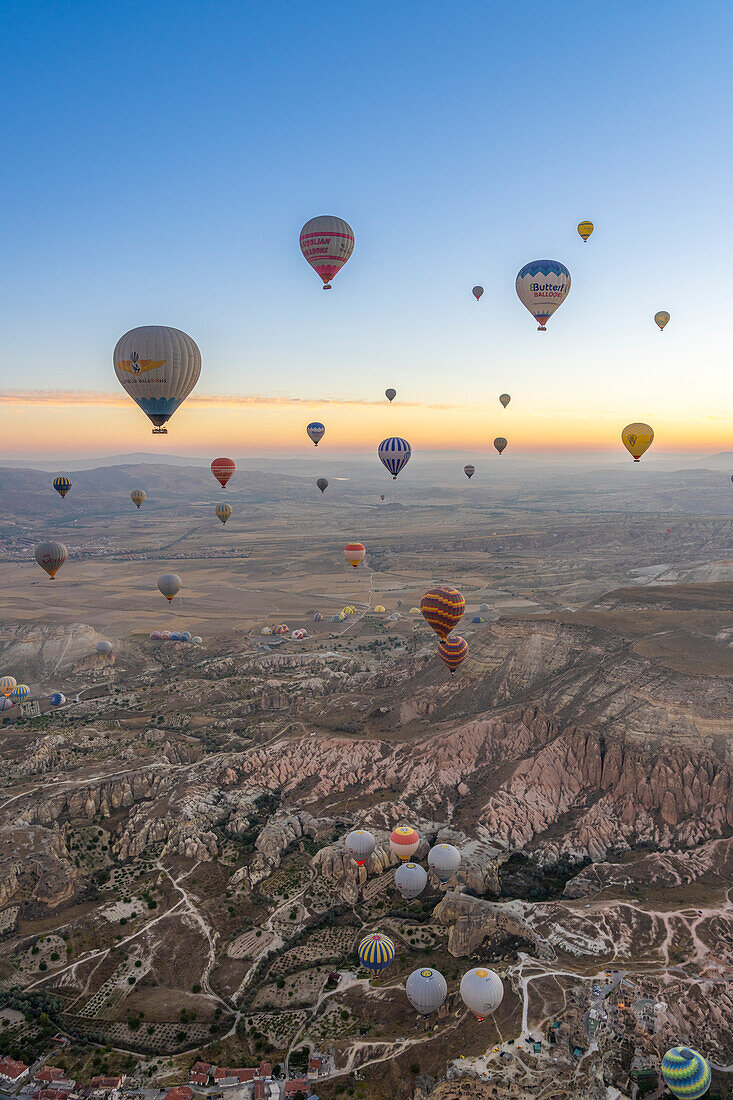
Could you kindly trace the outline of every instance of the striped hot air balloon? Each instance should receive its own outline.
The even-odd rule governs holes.
[[[361,940],[358,949],[358,956],[361,964],[375,976],[388,967],[395,957],[395,947],[393,941],[386,936],[379,933],[374,933]]]
[[[11,701],[16,704],[22,704],[30,695],[30,688],[24,684],[16,684],[11,693],[10,696]]]
[[[393,830],[390,836],[390,847],[393,853],[402,861],[409,861],[416,851],[419,845],[419,835],[415,829],[409,826],[404,825],[398,827]]]
[[[300,248],[305,259],[322,279],[324,290],[331,289],[331,281],[352,255],[355,241],[354,232],[350,225],[342,219],[334,216],[319,216],[309,220],[303,227],[300,234]]]
[[[360,543],[348,543],[345,547],[343,553],[346,560],[355,568],[364,560],[366,551],[364,545]]]
[[[221,457],[213,460],[211,464],[211,471],[213,475],[219,482],[222,488],[225,488],[228,482],[234,474],[236,467],[232,459],[225,457]]]
[[[16,686],[17,682],[15,678],[11,676],[3,676],[0,680],[0,694],[7,698]]]
[[[707,1092],[711,1083],[711,1072],[707,1061],[695,1050],[681,1045],[667,1051],[662,1060],[662,1076],[667,1086],[674,1096],[688,1100],[696,1100]]]
[[[594,224],[590,220],[585,220],[578,223],[577,231],[585,243],[588,239],[593,232],[594,228]]]
[[[62,500],[72,487],[72,482],[67,476],[57,476],[53,482],[53,487],[62,498]]]
[[[463,637],[456,635],[450,635],[445,639],[440,641],[438,648],[439,655],[450,671],[452,675],[466,657],[468,653],[468,645]]]
[[[435,633],[442,639],[447,637],[459,622],[465,611],[465,600],[459,590],[454,587],[445,585],[434,588],[425,593],[421,602],[420,609],[423,616]]]
[[[231,506],[227,503],[218,503],[215,508],[215,514],[224,525],[227,521],[231,516],[233,511]]]
[[[475,465],[469,464],[464,466],[464,472],[468,479],[471,479],[475,472]]]
[[[409,443],[401,437],[391,437],[383,440],[378,446],[378,458],[395,479],[410,459],[412,451]]]
[[[8,711],[13,708],[13,703],[9,697],[2,696],[4,697],[0,697],[0,712]]]
[[[131,499],[138,509],[140,508],[142,503],[146,500],[146,493],[141,489],[133,489],[130,494]]]

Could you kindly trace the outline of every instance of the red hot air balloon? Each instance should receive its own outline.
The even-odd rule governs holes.
[[[468,652],[468,643],[460,636],[451,634],[445,639],[440,641],[438,648],[439,655],[449,669],[452,675],[466,657]]]
[[[465,600],[459,590],[451,586],[439,586],[424,594],[420,607],[421,613],[430,626],[441,639],[445,639],[457,625],[465,611]]]
[[[236,468],[233,460],[225,457],[221,457],[213,460],[211,464],[211,472],[224,489],[234,473]]]

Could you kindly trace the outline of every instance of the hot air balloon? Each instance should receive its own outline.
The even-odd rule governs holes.
[[[136,506],[139,509],[141,505],[146,499],[146,493],[141,489],[135,489],[130,492],[130,497],[132,501]]]
[[[170,640],[171,636],[171,632],[167,630],[160,631],[160,637],[162,641]]]
[[[407,998],[414,1009],[422,1015],[428,1015],[438,1010],[445,1000],[447,995],[447,982],[440,972],[431,968],[425,968],[413,971],[408,978],[405,986]]]
[[[211,471],[213,475],[219,482],[222,488],[225,488],[235,471],[236,467],[232,459],[225,457],[221,457],[213,460],[211,464]]]
[[[172,573],[162,575],[158,580],[157,585],[160,591],[170,603],[182,586],[181,578],[177,575]]]
[[[667,1051],[662,1060],[662,1076],[665,1083],[675,1097],[682,1097],[692,1100],[703,1096],[709,1089],[711,1082],[711,1071],[708,1063],[696,1050],[682,1046],[677,1046]]]
[[[361,940],[358,949],[358,956],[361,964],[375,976],[388,967],[394,959],[395,953],[395,947],[393,941],[386,936],[378,933],[374,933]]]
[[[164,425],[195,387],[201,372],[201,353],[192,338],[180,330],[165,326],[144,326],[127,331],[118,341],[113,354],[114,369],[119,382],[128,394],[140,407],[154,425],[153,434],[167,434]]]
[[[278,624],[273,630],[273,635],[285,635],[289,633],[289,628],[287,624]]]
[[[472,292],[477,301],[483,296],[484,292],[484,287],[477,285],[472,288]]]
[[[399,826],[392,831],[390,838],[390,847],[393,853],[402,861],[409,861],[416,851],[419,845],[419,836],[417,832],[414,828],[407,826]]]
[[[149,636],[149,640],[153,641],[157,641],[161,640],[161,633],[157,630],[153,630]]]
[[[15,704],[22,704],[31,694],[30,689],[26,684],[16,684],[10,695],[11,702]]]
[[[586,242],[594,230],[594,226],[592,222],[585,220],[587,221],[581,221],[578,225],[577,230],[584,242]]]
[[[300,248],[306,260],[321,278],[324,284],[323,290],[331,289],[331,281],[351,256],[354,248],[354,232],[346,221],[334,216],[318,216],[308,221],[303,227],[300,234]]]
[[[468,479],[471,479],[475,472],[475,466],[470,464],[464,466],[464,472]]]
[[[112,650],[112,646],[110,642],[105,640],[97,642],[96,649],[97,652],[103,655],[109,655]]]
[[[455,846],[448,843],[438,843],[428,852],[428,865],[441,883],[445,883],[458,871],[461,861],[461,856],[459,851]]]
[[[179,631],[175,631],[175,630],[170,633],[170,640],[172,641],[179,642],[181,639],[181,635]]]
[[[653,429],[647,424],[639,422],[635,422],[627,425],[622,431],[621,436],[623,444],[633,457],[635,462],[639,461],[641,457],[649,447],[653,441],[654,435]]]
[[[319,422],[312,422],[307,425],[306,430],[307,434],[316,447],[318,443],[325,433],[325,426]]]
[[[46,542],[38,545],[35,550],[35,560],[47,573],[52,580],[54,579],[56,574],[68,558],[68,552],[65,546],[58,542]]]
[[[379,604],[374,607],[374,614],[383,614],[387,611],[384,605]]]
[[[660,311],[655,314],[654,320],[661,332],[668,323],[670,319],[670,314],[666,311]]]
[[[67,476],[57,476],[53,482],[53,487],[63,499],[72,487],[72,482]]]
[[[192,641],[192,637],[191,632],[185,630],[181,632],[181,640],[186,643],[190,643]]]
[[[366,551],[364,545],[360,543],[348,543],[345,547],[343,553],[346,560],[355,568],[363,561]]]
[[[329,483],[326,478],[317,478],[316,485],[323,494],[328,487]]]
[[[538,330],[545,331],[548,320],[565,299],[570,289],[571,279],[568,269],[560,262],[553,260],[537,260],[529,263],[522,267],[516,277],[516,290],[520,300],[538,322]]]
[[[508,444],[508,440],[504,437],[498,437],[494,439],[493,444],[500,456],[504,450],[505,450]]]
[[[496,1010],[502,1002],[504,992],[503,983],[496,973],[484,967],[478,967],[470,970],[463,975],[460,985],[460,995],[467,1008],[481,1021]]]
[[[364,865],[374,851],[376,843],[375,838],[372,833],[367,830],[359,829],[349,833],[346,838],[345,843],[346,849],[350,854],[359,866]]]
[[[231,506],[227,503],[218,503],[215,508],[215,514],[222,524],[226,524],[227,520],[231,517],[233,511]]]
[[[452,675],[466,657],[468,652],[468,643],[460,636],[451,634],[445,639],[440,642],[438,648],[439,655],[450,671]]]
[[[0,700],[0,712],[8,711],[13,708],[13,703],[10,698],[6,697],[2,697]]]
[[[194,635],[191,639],[191,645],[201,645],[203,640],[201,636]]]
[[[384,494],[380,494],[380,500],[383,501],[385,500],[385,496]],[[732,479],[733,481],[733,478]]]
[[[61,693],[58,692],[51,695],[50,700],[50,704],[55,707],[62,705],[66,702],[66,697]]]
[[[396,390],[393,388],[389,388],[385,390],[385,395],[390,402],[392,402],[396,396]]]
[[[8,698],[16,686],[17,682],[15,678],[11,676],[3,676],[0,680],[0,692],[4,697]]]
[[[503,407],[506,408],[510,402],[511,398],[510,395],[505,393],[499,396],[499,400]]]
[[[323,614],[319,612],[314,615],[314,620],[315,622],[319,622],[323,620]]]
[[[406,900],[413,899],[421,894],[427,883],[427,873],[421,865],[411,862],[401,863],[395,873],[395,886]]]
[[[411,447],[407,441],[399,437],[391,437],[382,441],[378,448],[378,455],[382,463],[395,479],[411,457]]]
[[[423,616],[439,638],[443,639],[447,637],[458,623],[465,612],[465,600],[459,590],[452,586],[443,585],[432,589],[425,593],[421,601],[420,609]]]

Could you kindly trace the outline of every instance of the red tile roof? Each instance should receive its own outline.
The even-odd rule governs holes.
[[[207,1086],[209,1079],[209,1074],[197,1074],[191,1073],[189,1077],[190,1083],[199,1086]]]
[[[232,1078],[236,1078],[242,1083],[252,1081],[258,1074],[258,1070],[254,1068],[234,1068],[220,1067],[215,1071],[214,1078],[217,1081]]]
[[[200,1061],[196,1061],[191,1068],[191,1073],[199,1074],[204,1073],[208,1074],[214,1069],[213,1065]]]
[[[96,1076],[91,1079],[91,1084],[92,1088],[102,1088],[115,1089],[119,1088],[125,1079],[125,1075],[120,1075],[116,1076]]]
[[[272,1064],[268,1062],[261,1062],[259,1069],[259,1077],[272,1077]]]
[[[265,1100],[265,1088],[263,1082],[257,1081],[254,1085],[253,1096],[253,1100]]]
[[[64,1079],[65,1071],[58,1067],[47,1065],[45,1065],[35,1074],[34,1079],[37,1081],[47,1081],[49,1082]]]
[[[179,1086],[171,1089],[165,1095],[164,1100],[192,1100],[193,1095],[193,1090],[186,1086]]]
[[[68,1097],[71,1095],[72,1089],[45,1088],[38,1091],[35,1095],[35,1100],[68,1100]]]
[[[292,1079],[285,1084],[285,1097],[293,1096],[300,1091],[306,1097],[310,1094],[310,1090],[308,1082],[305,1078],[301,1079]]]
[[[15,1081],[24,1074],[30,1068],[24,1063],[8,1057],[3,1057],[0,1061],[0,1075]]]

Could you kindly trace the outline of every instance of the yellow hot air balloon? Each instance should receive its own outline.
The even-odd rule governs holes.
[[[130,492],[130,497],[132,501],[136,506],[139,509],[141,505],[146,499],[146,493],[141,489],[135,489]]]
[[[232,507],[227,503],[218,503],[215,508],[215,514],[224,525],[232,514]]]
[[[585,243],[587,241],[594,229],[593,222],[585,220],[580,222],[577,228],[579,234]]]
[[[653,441],[654,437],[653,429],[649,425],[640,422],[636,422],[627,425],[622,431],[621,438],[624,445],[629,452],[633,457],[635,462],[639,461],[641,456],[645,453]]]
[[[670,314],[666,311],[660,311],[655,314],[654,320],[661,332],[668,323],[670,319]]]

